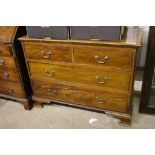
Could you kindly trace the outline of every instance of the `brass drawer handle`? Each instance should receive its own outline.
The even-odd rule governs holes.
[[[96,99],[97,103],[102,104],[103,104],[107,103],[107,99],[103,97],[98,97],[97,95]]]
[[[100,56],[96,55],[95,56],[96,61],[100,64],[104,64],[109,58],[108,56],[104,56],[103,61],[101,61],[100,62],[99,57]]]
[[[11,94],[14,92],[12,89],[8,89],[7,91],[10,95]]]
[[[42,50],[43,57],[47,59],[49,59],[51,57],[52,51],[48,51],[50,52],[46,51],[48,52]]]
[[[3,79],[8,79],[9,78],[9,74],[6,72],[5,71],[2,75]]]
[[[55,74],[55,70],[50,71],[52,72],[48,71],[48,69],[45,69],[46,76],[47,75],[51,77],[53,77]]]
[[[48,91],[51,95],[56,95],[57,94],[57,90],[51,89],[53,88],[49,88]]]
[[[4,64],[4,60],[0,60],[0,66],[4,66],[5,62]]]
[[[99,76],[96,76],[96,81],[101,84],[103,84],[109,79],[106,75],[101,82],[101,80],[100,80]]]

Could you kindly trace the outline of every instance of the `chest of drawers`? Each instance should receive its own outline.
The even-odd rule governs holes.
[[[22,36],[26,33],[24,27],[8,26],[1,26],[0,29],[0,97],[6,99],[8,99],[22,103],[24,105],[25,109],[31,109],[32,107],[31,95],[32,93],[30,82],[27,70],[23,53],[21,45],[17,38]]]
[[[19,39],[22,44],[29,74],[33,91],[33,97],[32,97],[36,104],[50,103],[52,102],[56,103],[101,112],[111,115],[120,119],[122,124],[130,124],[131,120],[132,104],[133,81],[134,76],[136,55],[138,47],[140,47],[140,33],[137,29],[133,29],[132,36],[130,38],[128,33],[123,41],[121,42],[87,41],[75,40],[59,40],[37,39],[29,38],[25,36]]]

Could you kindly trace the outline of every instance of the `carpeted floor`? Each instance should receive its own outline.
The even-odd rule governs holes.
[[[98,129],[111,128],[124,128],[122,129],[131,128],[155,128],[155,116],[149,115],[139,114],[138,112],[139,100],[136,96],[134,99],[134,106],[133,113],[132,126],[130,127],[125,127],[121,126],[118,124],[118,120],[108,116],[107,115],[89,111],[73,108],[57,105],[45,105],[43,109],[35,107],[30,111],[26,111],[21,104],[14,102],[1,99],[0,100],[0,128],[15,128],[19,129],[24,128],[46,128],[44,129],[51,128],[55,129],[62,128],[80,128],[84,129],[88,128],[90,129],[94,128]]]

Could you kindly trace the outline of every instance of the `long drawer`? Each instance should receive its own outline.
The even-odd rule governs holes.
[[[48,64],[44,64],[32,62],[29,62],[30,75],[32,78],[41,79],[45,79],[49,81],[54,79],[59,80],[72,82],[77,83],[82,83],[96,86],[103,87],[108,87],[125,90],[128,91],[130,87],[131,72],[129,71],[120,70],[104,68],[85,68],[80,66],[72,65],[68,65]]]
[[[0,94],[3,94],[16,97],[23,97],[23,92],[22,88],[21,83],[10,82],[0,81]]]
[[[74,57],[75,63],[86,64],[88,64],[100,66],[105,66],[117,68],[130,69],[132,69],[133,64],[134,54],[133,49],[128,48],[112,47],[78,47],[74,48]]]
[[[112,110],[122,112],[126,112],[128,104],[128,100],[129,96],[127,95],[111,92],[105,91],[103,88],[103,91],[93,91],[93,90],[75,86],[64,85],[53,82],[48,82],[42,81],[32,80],[32,85],[34,96],[36,96],[57,101],[69,102],[74,104],[97,108],[101,109]]]
[[[12,57],[10,57],[0,56],[0,68],[6,67],[11,68],[16,68],[15,61],[16,60]]]
[[[72,56],[71,51],[69,47],[67,47],[60,45],[56,45],[41,43],[35,43],[31,44],[24,44],[25,53],[27,58],[30,59],[34,59],[51,61],[66,62],[72,62]]]
[[[11,48],[12,45],[5,44],[4,46],[4,44],[0,44],[0,56],[10,56],[12,51],[12,46]]]
[[[5,68],[1,69],[0,67],[0,80],[10,81],[19,82],[20,81],[19,78],[19,74],[17,70],[15,69]]]

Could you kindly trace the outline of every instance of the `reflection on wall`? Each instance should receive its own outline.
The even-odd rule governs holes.
[[[147,48],[148,37],[149,31],[149,26],[140,26],[138,27],[142,28],[143,32],[142,39],[142,47],[140,49],[138,53],[137,64],[138,67],[143,67],[145,65],[145,61]]]

